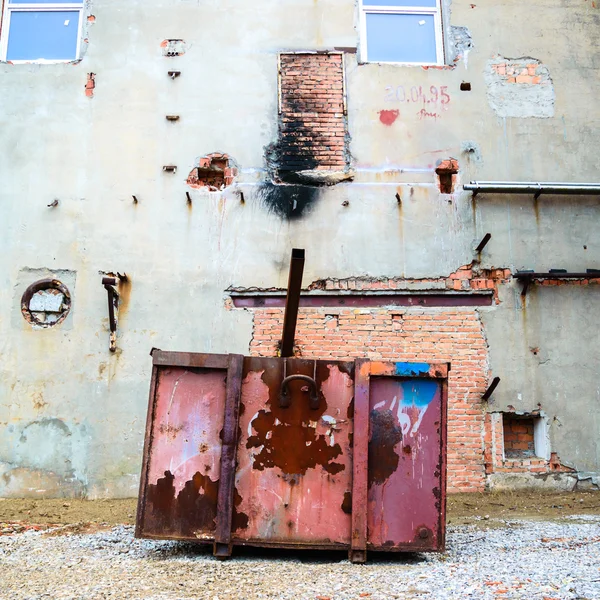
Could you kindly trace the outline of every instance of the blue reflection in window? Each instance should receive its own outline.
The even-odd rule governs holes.
[[[34,61],[39,59],[54,60],[75,60],[77,56],[78,33],[80,11],[24,11],[12,10],[10,14],[10,27],[6,60],[29,60]]]
[[[392,62],[437,63],[435,27],[434,16],[419,14],[398,14],[366,13],[367,42],[367,53],[369,61]]]

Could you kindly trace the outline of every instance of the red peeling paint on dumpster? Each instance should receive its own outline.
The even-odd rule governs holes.
[[[311,409],[301,384],[291,388],[292,401],[289,408],[278,407],[279,386],[283,377],[283,361],[257,358],[249,360],[250,365],[242,386],[243,415],[240,420],[241,435],[238,450],[238,469],[236,475],[236,486],[243,498],[238,510],[249,516],[248,528],[234,532],[236,538],[246,540],[279,540],[288,544],[348,544],[350,531],[350,515],[343,510],[344,496],[351,488],[351,457],[350,436],[353,427],[346,411],[353,394],[352,378],[336,365],[329,365],[322,361],[290,361],[286,375],[300,373],[316,377],[321,399],[318,409]]]
[[[445,438],[448,364],[316,360],[179,353],[155,351],[136,530],[137,537],[196,540],[215,544],[215,554],[226,558],[235,544],[304,548],[347,548],[354,562],[365,562],[367,550],[418,551],[443,550],[445,526]]]
[[[371,379],[370,414],[368,520],[369,546],[376,547],[402,548],[410,545],[416,549],[421,545],[425,547],[436,547],[440,541],[442,448],[441,439],[441,384],[437,381],[426,379],[400,379],[389,377],[375,377]]]
[[[147,528],[157,533],[166,530],[169,534],[196,537],[214,530],[214,520],[216,513],[221,447],[220,433],[222,429],[225,399],[225,377],[218,371],[198,371],[181,368],[172,368],[161,371],[157,391],[152,432],[152,451],[149,457],[148,481],[149,489],[147,502],[148,516],[145,522]]]

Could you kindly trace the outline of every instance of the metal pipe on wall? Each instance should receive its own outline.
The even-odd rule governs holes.
[[[305,249],[292,249],[292,255],[291,259],[284,316],[283,331],[281,345],[281,357],[289,357],[293,356],[293,349],[301,289],[305,258]]]
[[[527,182],[505,181],[472,181],[468,184],[463,185],[463,189],[467,191],[472,191],[474,196],[480,193],[500,193],[513,194],[532,193],[538,195],[543,194],[567,194],[600,195],[600,183],[578,183],[556,182]]]

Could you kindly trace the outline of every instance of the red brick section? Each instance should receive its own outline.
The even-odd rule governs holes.
[[[446,289],[458,291],[488,290],[492,291],[496,304],[499,304],[498,291],[498,284],[507,282],[511,277],[511,269],[478,269],[471,263],[461,267],[445,278],[427,278],[410,280],[401,278],[364,278],[330,279],[318,280],[309,286],[308,290],[324,290],[328,291],[345,290],[370,291],[400,290],[407,289],[407,285],[418,283],[423,286],[429,283],[437,287],[441,281]]]
[[[508,83],[517,84],[523,84],[536,85],[541,84],[544,78],[544,68],[542,64],[538,62],[528,62],[527,59],[516,59],[492,64],[492,69]]]
[[[483,491],[485,483],[485,475],[483,457],[484,413],[481,397],[487,386],[487,347],[478,313],[471,308],[390,310],[382,309],[300,309],[296,336],[298,353],[307,358],[336,359],[365,357],[375,360],[426,362],[452,362],[449,378],[448,451],[448,488],[449,492],[470,491]],[[282,329],[283,309],[279,308],[255,309],[254,318],[254,333],[250,348],[251,354],[259,356],[276,356]]]
[[[200,158],[198,166],[193,168],[188,177],[186,183],[193,188],[205,188],[211,191],[218,191],[232,184],[238,173],[237,168],[233,166],[231,160],[226,154],[217,153],[213,153],[201,158]]]
[[[438,187],[440,192],[443,193],[450,194],[454,192],[457,181],[459,168],[458,161],[452,158],[450,159],[438,161],[435,171],[438,177]]]
[[[90,98],[93,97],[94,93],[95,85],[95,74],[93,73],[88,73],[87,75],[87,79],[85,87],[85,95]]]
[[[534,434],[534,422],[533,418],[527,418],[517,417],[510,414],[504,414],[503,419],[503,428],[504,454],[507,459],[528,458],[535,457]]]
[[[281,105],[279,158],[281,167],[290,170],[344,170],[348,164],[345,148],[346,128],[346,120],[344,109],[343,54],[280,54],[280,65]]]

